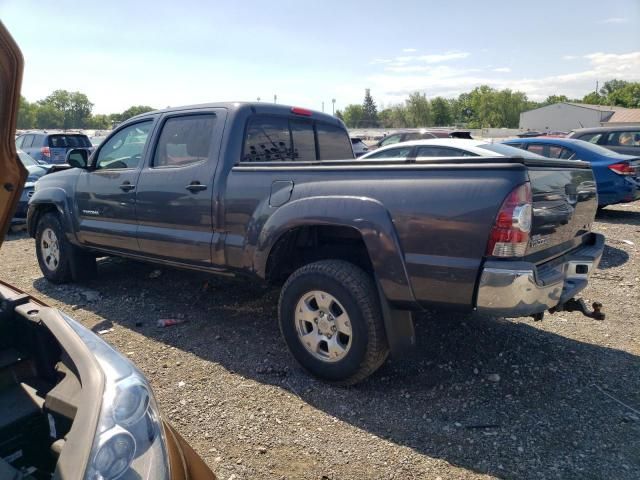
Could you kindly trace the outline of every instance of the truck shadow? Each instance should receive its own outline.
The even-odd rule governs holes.
[[[620,224],[640,225],[640,213],[636,210],[625,210],[618,207],[618,209],[607,209],[599,210],[596,217],[596,221],[601,223]]]
[[[603,255],[600,263],[598,268],[602,270],[611,268],[618,267],[626,263],[629,259],[629,254],[625,251],[619,248],[613,247],[611,245],[605,244]]]
[[[277,292],[244,282],[173,270],[163,270],[160,278],[149,278],[155,267],[123,260],[102,260],[99,278],[83,286],[54,286],[42,279],[34,281],[34,287],[51,297],[96,313],[106,322],[130,329],[184,352],[188,352],[238,375],[291,392],[313,407],[355,427],[426,456],[444,460],[456,466],[502,478],[640,478],[640,417],[611,398],[614,397],[637,410],[640,403],[640,357],[624,351],[587,343],[545,330],[551,322],[559,322],[570,331],[578,320],[577,314],[559,313],[541,323],[462,314],[427,312],[418,321],[418,347],[404,358],[391,360],[369,379],[356,387],[338,388],[313,379],[298,368],[281,340],[276,321]],[[156,319],[184,316],[189,322],[169,328],[157,328]],[[91,304],[83,301],[86,288],[101,292],[101,298]],[[216,378],[209,379],[211,392],[225,388]],[[193,439],[194,446],[206,451],[208,441]],[[153,381],[158,372],[150,366],[142,366]]]

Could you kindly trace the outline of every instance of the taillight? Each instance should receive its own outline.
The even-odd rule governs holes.
[[[609,165],[608,168],[617,174],[622,175],[635,175],[635,169],[627,162],[621,162],[611,165]]]
[[[41,147],[40,151],[43,156],[46,157],[50,157],[50,147],[46,146],[45,147]]]
[[[527,182],[513,189],[503,202],[491,231],[487,248],[487,255],[499,257],[512,257],[523,256],[526,250],[532,223],[532,196],[530,184]]]

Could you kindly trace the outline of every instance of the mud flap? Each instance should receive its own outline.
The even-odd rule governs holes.
[[[378,283],[376,281],[381,306],[387,340],[390,348],[390,352],[393,357],[399,357],[405,354],[415,346],[416,340],[413,312],[405,310],[392,309],[385,297]]]

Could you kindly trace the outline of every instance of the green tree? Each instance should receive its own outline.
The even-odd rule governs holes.
[[[569,98],[565,95],[551,95],[547,97],[543,103],[547,105],[558,103],[569,102]]]
[[[627,86],[629,82],[623,80],[613,79],[606,82],[602,86],[599,91],[600,95],[604,97],[607,97],[616,91],[622,89]]]
[[[344,117],[342,112],[339,109],[335,111],[335,116],[340,119],[344,121]]]
[[[629,83],[621,88],[615,90],[610,93],[607,98],[607,104],[631,108],[640,108],[640,82],[632,82],[634,83]]]
[[[35,127],[36,121],[36,117],[37,105],[29,102],[21,94],[20,98],[18,115],[17,122],[17,129],[30,129]]]
[[[418,92],[412,92],[406,101],[407,121],[409,127],[426,127],[431,125],[431,112],[429,102],[426,96],[426,94]]]
[[[59,112],[62,117],[62,124],[59,128],[84,128],[88,122],[93,106],[86,95],[80,92],[71,92],[64,90],[56,90],[44,99],[38,102],[40,107],[48,107],[47,112],[51,108]]]
[[[138,105],[130,107],[119,115],[118,122],[122,122],[130,118],[140,114],[155,110],[154,108],[149,106],[143,105]]]
[[[584,96],[582,100],[582,103],[598,105],[602,105],[607,102],[606,101],[606,97],[605,97],[601,95],[597,92],[593,91]]]
[[[348,128],[359,128],[363,127],[364,110],[362,105],[351,104],[344,108],[343,119]]]
[[[367,128],[372,127],[378,127],[378,114],[376,105],[370,93],[370,89],[366,88],[365,91],[365,95],[362,106],[363,115],[362,120],[362,126]]]
[[[86,128],[89,128],[99,130],[106,130],[112,128],[112,123],[109,115],[101,114],[97,114],[92,116],[91,116],[87,123]]]
[[[43,104],[38,106],[36,112],[35,127],[39,129],[60,129],[64,127],[64,113],[59,110],[52,104]]]
[[[452,117],[450,104],[447,100],[442,97],[437,97],[431,100],[431,109],[432,119],[433,125],[438,126],[449,126],[452,122]]]

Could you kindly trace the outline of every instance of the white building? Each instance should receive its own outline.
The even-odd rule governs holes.
[[[519,125],[520,129],[541,131],[552,130],[568,131],[578,128],[640,124],[640,109],[631,109],[614,106],[606,106],[567,102],[549,105],[521,113]]]

